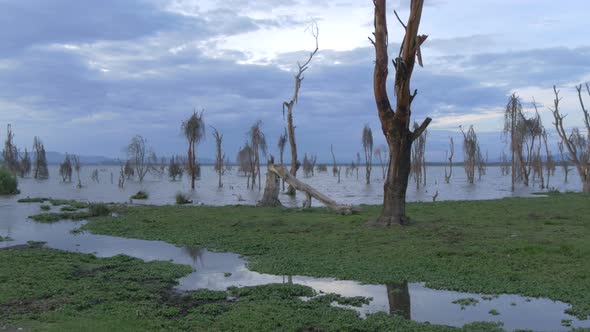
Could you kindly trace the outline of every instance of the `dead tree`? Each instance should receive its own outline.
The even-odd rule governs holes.
[[[147,160],[147,164],[148,172],[158,177],[158,178],[162,178],[164,174],[165,170],[165,165],[167,162],[165,158],[159,159],[154,151],[151,151],[148,156]]]
[[[381,168],[382,172],[382,178],[385,179],[386,175],[386,167],[384,159],[384,155],[386,154],[386,147],[379,146],[374,150],[374,154]]]
[[[327,207],[332,210],[342,214],[349,215],[358,211],[358,210],[349,205],[340,204],[308,185],[300,181],[294,177],[281,165],[276,165],[269,162],[268,171],[273,173],[279,177],[283,178],[289,185],[293,186],[296,190],[304,192],[306,196],[306,200],[303,206],[305,208],[311,207],[311,199],[314,198],[318,200]],[[270,188],[270,189],[278,187],[278,179],[267,178],[267,185],[265,188]],[[272,191],[273,199],[278,199],[278,190]],[[274,181],[275,185],[270,184],[269,186],[269,181]],[[267,197],[266,189],[263,197]]]
[[[481,180],[482,176],[486,174],[487,170],[487,166],[488,154],[486,150],[486,155],[484,159],[478,144],[478,148],[476,158],[477,158],[476,162],[478,174],[478,179]]]
[[[47,179],[49,176],[45,149],[43,143],[38,137],[34,137],[33,148],[35,152],[34,173],[34,179]]]
[[[529,180],[533,166],[535,157],[535,150],[540,143],[541,145],[541,136],[543,128],[541,122],[541,118],[537,112],[532,118],[526,118],[521,112],[518,117],[518,121],[515,129],[516,131],[515,137],[516,143],[516,153],[518,169],[518,178],[522,180],[525,186],[529,186]]]
[[[454,141],[452,137],[449,137],[450,142],[449,145],[449,149],[446,153],[447,158],[449,162],[449,170],[447,174],[447,169],[445,165],[445,176],[444,174],[445,179],[445,183],[449,184],[452,176],[453,168],[454,147]]]
[[[121,189],[125,188],[124,187],[125,181],[127,177],[126,170],[126,163],[121,163],[123,162],[119,161],[119,165],[120,167],[119,172],[118,187]]]
[[[59,173],[62,178],[62,182],[71,182],[72,178],[72,174],[73,170],[72,165],[70,158],[70,156],[66,153],[64,160],[60,165],[59,169]]]
[[[284,152],[288,136],[286,128],[285,128],[284,132],[279,138],[278,145],[280,156],[279,154],[280,160],[280,164],[284,166]],[[283,179],[282,182],[282,189],[284,192],[285,188],[285,183]]]
[[[92,181],[98,184],[99,182],[99,174],[98,169],[94,169],[91,175],[91,177]]]
[[[215,171],[217,172],[218,176],[218,188],[222,188],[223,186],[222,181],[222,177],[224,170],[223,164],[225,156],[222,153],[222,149],[221,147],[223,138],[223,134],[220,134],[216,128],[215,127],[211,127],[213,130],[213,134],[212,134],[216,142],[216,152]]]
[[[416,184],[416,188],[419,189],[421,184],[426,185],[426,166],[425,157],[426,139],[427,133],[426,129],[423,133],[416,141],[413,145],[412,152],[411,174],[413,175]],[[418,124],[414,122],[414,130],[418,129]]]
[[[506,175],[510,174],[510,168],[506,154],[504,150],[502,150],[501,159],[500,161],[501,165],[501,173],[502,175]]]
[[[368,124],[364,126],[362,136],[362,143],[364,151],[365,158],[366,176],[366,184],[370,184],[370,178],[372,169],[373,147],[373,138],[372,131]]]
[[[80,161],[79,156],[75,155],[71,155],[71,160],[73,168],[76,173],[78,182],[77,186],[78,188],[82,188],[80,173],[82,165]]]
[[[331,143],[331,152],[333,164],[332,167],[332,172],[334,177],[338,176],[339,171],[339,167],[337,165],[336,159],[333,148],[333,146]]]
[[[146,145],[146,139],[139,135],[135,135],[131,140],[131,141],[127,147],[127,153],[128,157],[131,161],[132,165],[140,183],[143,181],[149,170],[149,157]]]
[[[11,126],[9,123],[7,126],[7,135],[2,156],[7,167],[10,172],[14,175],[20,174],[20,170],[19,157],[18,150],[13,141],[14,137],[14,132],[13,134]]]
[[[250,188],[250,176],[252,171],[253,165],[252,167],[253,161],[253,153],[251,148],[248,142],[246,142],[245,146],[239,150],[237,157],[238,168],[238,172],[242,172],[247,178],[247,188]]]
[[[195,182],[200,172],[200,168],[197,161],[196,145],[198,145],[205,136],[205,125],[203,117],[203,110],[198,114],[195,110],[192,115],[186,120],[182,122],[181,128],[182,132],[188,143],[187,162],[187,169],[191,179],[191,189],[195,190]]]
[[[295,127],[293,123],[293,110],[295,105],[298,101],[299,91],[302,82],[304,78],[304,73],[308,68],[313,58],[317,53],[319,49],[318,37],[319,35],[319,29],[316,23],[313,21],[309,28],[310,31],[315,40],[315,48],[309,55],[304,63],[297,62],[298,70],[295,76],[294,91],[291,100],[283,103],[283,117],[286,110],[287,112],[287,128],[291,154],[291,165],[290,172],[293,177],[295,177],[300,166],[297,154],[297,146],[295,136]],[[291,195],[295,195],[296,192],[294,187],[290,186],[287,191],[287,194]]]
[[[305,153],[302,165],[304,174],[304,177],[308,177],[312,176],[313,168],[310,159],[308,159],[307,153]]]
[[[169,179],[170,177],[172,181],[176,181],[176,177],[177,178],[181,179],[184,171],[184,169],[183,165],[185,164],[183,160],[182,161],[180,156],[174,156],[170,158],[168,169],[168,173]]]
[[[269,159],[266,177],[266,181],[265,188],[262,199],[257,203],[257,206],[264,207],[281,207],[282,205],[278,197],[280,190],[280,178],[275,172],[271,171],[271,168],[274,163],[274,157],[271,156]],[[280,166],[283,167],[283,165]]]
[[[475,173],[475,169],[478,157],[477,157],[479,150],[479,146],[476,133],[472,125],[469,129],[466,134],[460,126],[464,139],[463,145],[464,159],[464,168],[466,173],[467,179],[470,184],[474,184]]]
[[[505,115],[504,128],[504,135],[508,134],[510,137],[511,168],[511,190],[514,192],[515,188],[517,164],[516,156],[517,148],[516,132],[517,122],[522,111],[522,106],[519,98],[516,94],[512,94],[506,107],[504,115]]]
[[[251,168],[251,174],[252,180],[251,185],[251,189],[253,189],[256,182],[256,177],[258,177],[259,189],[261,191],[261,185],[260,162],[261,158],[260,155],[261,153],[265,155],[267,152],[267,146],[265,136],[261,129],[262,121],[258,120],[250,129],[247,134],[250,141],[250,145],[252,149]]]
[[[20,174],[20,177],[24,177],[30,175],[32,166],[30,157],[27,149],[25,147],[25,151],[23,156],[20,161],[20,166],[19,170]]]
[[[130,160],[128,159],[127,159],[124,165],[124,173],[127,179],[132,179],[130,178],[134,177],[135,173],[133,166]]]
[[[557,132],[568,152],[569,158],[576,168],[580,177],[582,184],[584,193],[590,193],[590,112],[586,109],[582,95],[583,85],[576,86],[576,87],[582,111],[586,132],[584,135],[578,127],[573,128],[569,135],[565,132],[563,121],[566,115],[560,114],[559,104],[561,100],[559,93],[555,86],[553,87],[555,96],[554,105],[551,109],[554,119],[554,124]],[[590,95],[590,88],[587,82],[585,85],[587,93]]]
[[[408,223],[406,215],[406,193],[410,171],[412,143],[418,138],[431,122],[429,117],[414,131],[410,131],[411,105],[418,91],[411,93],[410,84],[416,58],[419,65],[423,65],[420,48],[427,38],[427,35],[418,35],[424,0],[412,0],[410,4],[410,12],[407,24],[400,22],[405,31],[405,35],[400,47],[399,54],[393,61],[396,72],[394,94],[396,98],[395,111],[393,110],[387,93],[388,59],[388,38],[386,14],[386,0],[374,0],[374,40],[370,40],[375,48],[374,89],[375,100],[381,124],[389,149],[389,164],[387,176],[384,186],[384,198],[383,209],[376,223],[383,225],[399,224],[403,225]]]
[[[546,131],[547,130],[543,130],[542,136],[544,148],[545,148],[545,153],[546,157],[545,157],[546,179],[546,187],[549,188],[550,182],[550,177],[553,173],[555,168],[555,162],[554,162],[552,154],[549,147],[548,140],[548,135]]]
[[[558,146],[560,153],[561,161],[560,159],[560,164],[562,167],[564,174],[564,182],[567,183],[568,181],[568,177],[570,170],[568,162],[564,154],[564,149],[563,142],[559,142],[558,145]]]

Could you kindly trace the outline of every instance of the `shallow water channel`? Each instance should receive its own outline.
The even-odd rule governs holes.
[[[308,286],[320,293],[335,293],[347,297],[360,296],[372,298],[369,304],[358,308],[348,307],[357,311],[362,315],[382,311],[403,316],[416,321],[460,327],[467,323],[479,321],[502,322],[507,330],[528,329],[540,331],[566,331],[573,327],[590,327],[590,320],[581,321],[563,312],[570,307],[567,303],[540,298],[531,298],[514,295],[490,296],[431,289],[420,283],[407,283],[383,285],[362,284],[352,281],[300,276],[282,276],[258,273],[247,269],[247,261],[236,254],[215,252],[200,248],[180,247],[161,241],[149,241],[75,232],[84,222],[63,221],[51,224],[36,223],[26,217],[40,212],[39,204],[18,204],[15,199],[0,198],[0,236],[11,237],[12,241],[0,242],[0,248],[23,244],[29,241],[44,241],[47,247],[74,252],[91,253],[102,258],[122,254],[148,261],[161,260],[193,266],[194,272],[179,280],[178,291],[201,289],[223,290],[231,286],[248,286],[289,282]],[[475,304],[462,306],[452,302],[468,298],[478,300]],[[571,327],[563,326],[569,323]]]

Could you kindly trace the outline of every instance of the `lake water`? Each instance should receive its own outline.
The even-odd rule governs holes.
[[[371,303],[355,309],[362,315],[382,311],[403,316],[420,322],[456,326],[476,321],[502,322],[507,330],[528,329],[543,331],[565,331],[570,329],[562,325],[564,321],[570,321],[572,327],[590,327],[590,320],[581,321],[564,313],[570,306],[563,302],[512,295],[491,296],[430,289],[419,283],[384,285],[361,284],[354,281],[300,276],[281,276],[257,273],[248,269],[246,261],[237,254],[212,252],[202,248],[179,247],[160,241],[149,241],[73,232],[85,223],[66,221],[50,224],[37,223],[26,217],[41,212],[39,204],[22,204],[16,202],[18,198],[42,196],[104,202],[127,202],[132,194],[141,189],[150,192],[149,204],[173,204],[176,192],[190,193],[188,179],[174,182],[151,177],[142,184],[130,181],[123,189],[117,188],[116,167],[98,167],[100,183],[93,183],[89,176],[94,167],[87,167],[82,174],[83,188],[76,188],[75,183],[61,183],[55,168],[51,169],[53,177],[45,181],[23,179],[20,183],[21,194],[17,197],[0,197],[0,236],[10,237],[12,241],[0,242],[0,248],[36,241],[46,242],[48,247],[67,251],[96,254],[99,258],[123,254],[149,261],[162,260],[193,266],[194,272],[180,279],[177,287],[179,291],[204,288],[224,291],[228,286],[248,286],[288,282],[310,286],[319,293],[335,293],[344,296],[360,296],[372,298]],[[417,190],[411,184],[408,194],[409,200],[430,201],[433,193],[439,191],[438,200],[461,199],[490,199],[511,196],[526,196],[540,189],[519,187],[515,193],[509,192],[510,178],[500,175],[500,169],[491,167],[484,178],[472,185],[467,184],[461,172],[448,185],[443,182],[444,167],[430,167],[427,187]],[[198,182],[197,191],[191,194],[195,202],[213,205],[239,204],[255,204],[262,192],[246,190],[246,178],[229,173],[223,178],[224,188],[218,190],[216,177],[211,167],[203,167],[203,178]],[[362,169],[358,177],[342,177],[340,185],[332,175],[321,173],[312,178],[302,179],[340,202],[350,204],[378,204],[382,198],[382,180],[376,176],[371,185],[365,185]],[[561,191],[579,190],[580,184],[574,173],[570,173],[570,183],[563,183],[563,177],[558,171],[549,184]],[[295,199],[282,195],[281,199],[286,206],[300,205],[301,194]],[[462,307],[452,301],[473,297],[478,303]],[[110,179],[111,171],[114,177],[112,185]],[[492,315],[491,311],[497,311],[500,315]]]
[[[223,189],[217,187],[217,176],[212,166],[202,166],[202,178],[197,181],[195,192],[191,191],[188,177],[183,177],[181,181],[170,181],[166,177],[160,178],[148,174],[143,183],[131,180],[126,182],[123,190],[117,187],[119,168],[111,166],[86,166],[81,171],[82,188],[76,188],[77,181],[62,183],[56,165],[49,169],[51,177],[47,180],[21,179],[19,185],[21,192],[20,197],[30,197],[47,196],[56,198],[86,200],[94,202],[128,202],[131,195],[142,189],[149,193],[149,199],[138,203],[163,205],[175,203],[175,195],[179,192],[188,194],[196,204],[215,205],[254,204],[261,198],[263,191],[247,189],[246,184],[247,179],[236,172],[236,168],[222,177]],[[412,181],[409,185],[407,195],[408,201],[431,201],[434,194],[438,191],[437,200],[473,200],[494,199],[513,196],[526,196],[542,190],[536,185],[527,187],[519,185],[513,193],[510,189],[510,176],[502,176],[500,167],[488,167],[487,174],[473,184],[467,183],[463,168],[454,167],[454,175],[449,184],[444,183],[444,167],[428,167],[427,185],[418,189]],[[315,177],[306,178],[299,174],[300,179],[342,204],[381,204],[383,197],[383,180],[380,166],[374,166],[371,184],[365,184],[364,169],[359,169],[359,177],[354,176],[346,177],[342,170],[341,184],[330,173],[316,173]],[[582,187],[578,176],[573,169],[569,175],[569,183],[564,183],[563,171],[559,167],[550,180],[549,186],[561,191],[580,191]],[[293,198],[282,194],[280,200],[287,207],[299,206],[303,204],[304,194]],[[94,169],[99,169],[99,184],[91,181],[91,174]],[[264,188],[265,171],[263,167],[262,172],[262,188]],[[318,206],[319,202],[314,200],[313,205]],[[111,173],[113,180],[111,184]]]

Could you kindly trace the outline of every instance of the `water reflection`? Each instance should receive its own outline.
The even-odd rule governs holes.
[[[386,284],[387,291],[387,295],[389,306],[389,313],[392,315],[398,315],[403,317],[407,319],[412,319],[411,312],[411,299],[408,284],[405,280],[404,282],[400,283],[390,283]]]

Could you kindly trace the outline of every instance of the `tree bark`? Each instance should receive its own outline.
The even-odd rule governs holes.
[[[280,177],[275,173],[270,170],[271,166],[274,162],[274,159],[271,157],[268,163],[268,167],[266,177],[266,182],[264,191],[262,199],[257,203],[257,206],[264,207],[283,207],[278,197],[280,190]]]
[[[300,181],[294,177],[281,165],[277,165],[269,163],[268,170],[284,180],[296,190],[304,192],[306,195],[306,199],[304,207],[311,207],[311,199],[312,197],[318,200],[332,210],[345,215],[349,215],[358,212],[352,206],[348,205],[339,204],[327,196],[321,193],[312,187]]]
[[[395,80],[395,94],[397,101],[395,113],[392,108],[388,97],[386,87],[388,72],[388,37],[386,15],[386,0],[374,0],[375,10],[374,14],[375,38],[372,42],[375,48],[374,89],[375,100],[383,132],[389,148],[390,158],[387,175],[384,186],[384,194],[383,209],[376,223],[382,225],[400,224],[405,225],[408,221],[405,212],[405,202],[411,159],[411,147],[414,140],[421,135],[432,120],[428,117],[413,133],[410,129],[411,104],[417,92],[410,94],[410,82],[416,58],[421,65],[420,45],[426,40],[427,36],[418,34],[423,4],[423,0],[412,0],[408,22],[404,25],[405,35],[399,55],[394,61],[396,71]]]

